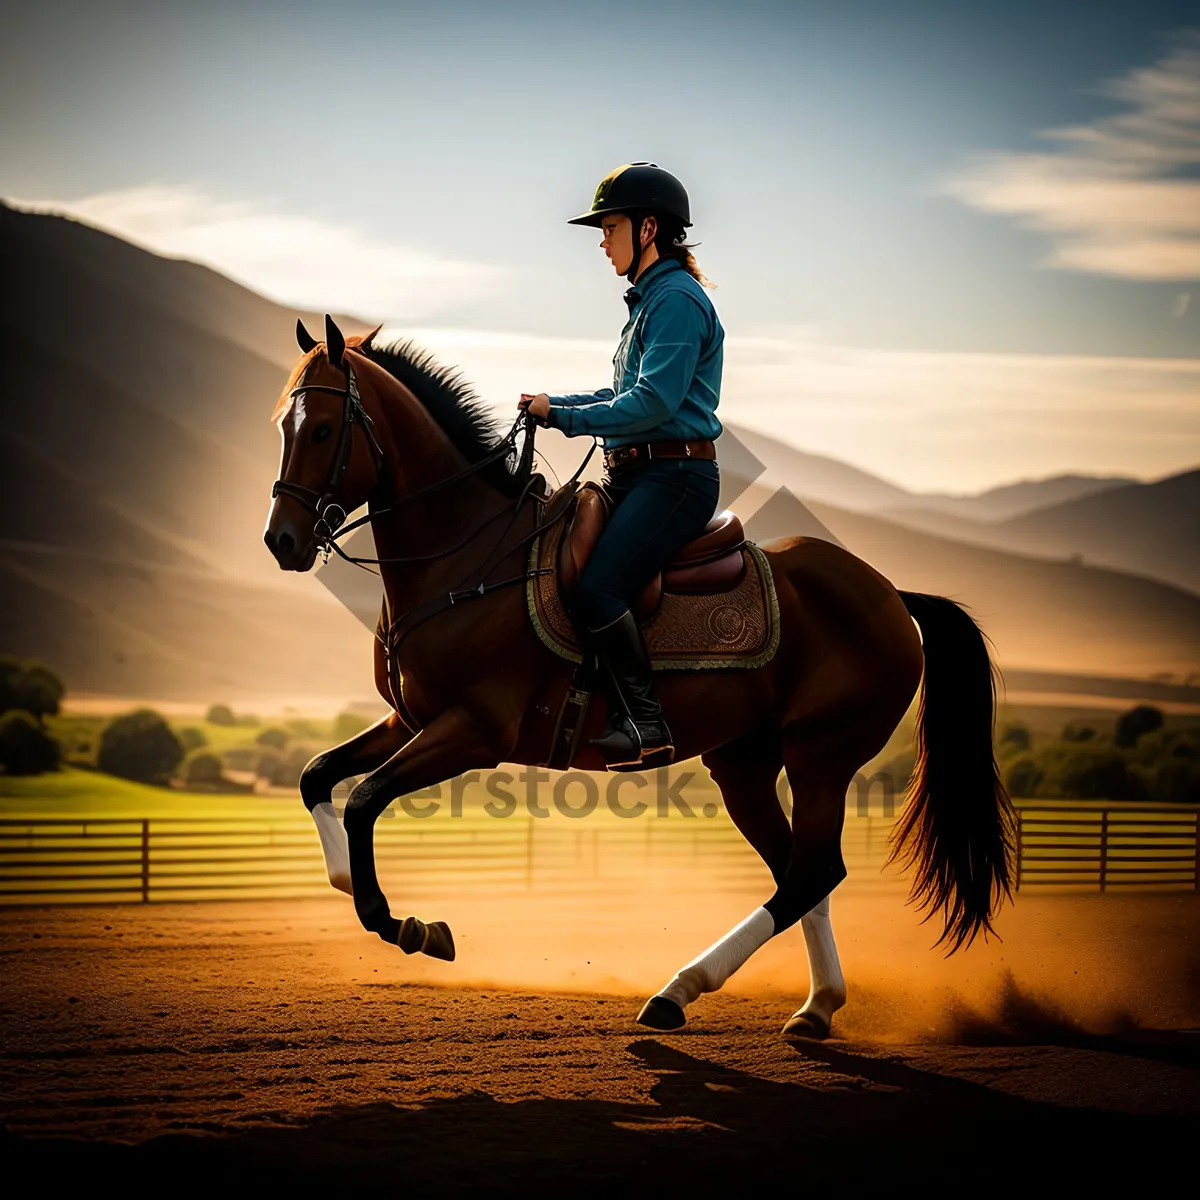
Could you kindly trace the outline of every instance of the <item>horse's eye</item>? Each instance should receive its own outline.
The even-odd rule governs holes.
[[[327,441],[331,435],[331,426],[327,424],[322,424],[313,431],[312,438],[314,442],[321,443]]]

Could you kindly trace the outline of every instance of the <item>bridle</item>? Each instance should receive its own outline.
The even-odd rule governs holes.
[[[389,672],[393,669],[400,640],[433,616],[457,604],[540,575],[552,573],[554,568],[532,568],[510,578],[490,583],[486,579],[498,563],[497,551],[507,554],[537,538],[570,511],[574,488],[596,449],[597,439],[572,476],[553,496],[564,499],[557,513],[545,520],[536,520],[532,531],[506,547],[506,540],[528,498],[545,508],[551,499],[535,490],[534,484],[543,477],[532,474],[536,420],[529,411],[520,412],[511,429],[493,448],[461,470],[418,489],[393,497],[385,507],[372,507],[367,514],[347,523],[343,487],[352,452],[354,424],[362,425],[376,467],[378,492],[385,478],[385,465],[372,422],[362,403],[351,362],[344,361],[347,379],[345,388],[303,383],[290,391],[289,398],[313,390],[343,396],[343,420],[337,449],[325,486],[321,491],[280,479],[273,484],[271,496],[290,496],[316,515],[314,534],[326,562],[330,552],[365,570],[366,564],[385,565],[436,561],[461,550],[508,510],[512,513],[480,569],[479,583],[435,595],[390,622],[385,643],[389,651]],[[453,545],[432,553],[405,557],[371,558],[348,555],[337,540],[381,516],[460,481],[514,452],[518,434],[524,431],[525,437],[516,475],[526,481],[512,503],[483,521]]]
[[[360,424],[365,433],[380,486],[384,478],[384,459],[374,432],[373,422],[363,406],[352,366],[347,360],[345,364],[347,380],[344,388],[315,384],[301,384],[289,392],[289,400],[308,392],[325,392],[341,396],[343,400],[343,415],[337,448],[324,488],[319,490],[281,479],[275,480],[271,492],[272,499],[282,494],[296,500],[316,516],[314,532],[319,544],[326,546],[345,522],[348,513],[343,503],[345,478],[352,457],[354,424]]]

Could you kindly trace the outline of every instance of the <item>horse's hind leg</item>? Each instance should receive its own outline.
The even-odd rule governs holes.
[[[377,769],[407,743],[414,735],[393,711],[375,724],[341,744],[317,755],[305,767],[300,780],[301,797],[314,819],[323,850],[330,884],[349,895],[353,894],[347,835],[332,805],[332,791],[337,784],[351,776],[369,773]]]
[[[784,743],[778,728],[765,726],[703,756],[703,761],[720,789],[730,818],[770,869],[778,889],[774,898],[679,971],[663,990],[648,1001],[637,1020],[657,1029],[679,1028],[686,1021],[683,1009],[701,994],[719,989],[771,936],[792,924],[790,905],[777,901],[796,892],[796,824],[789,826],[776,792],[776,780],[785,761]],[[810,970],[810,993],[804,1007],[787,1022],[786,1033],[827,1037],[833,1013],[845,1004],[846,992],[829,918],[828,892],[801,918]],[[825,790],[825,804],[817,803],[822,788],[806,775],[804,758],[793,752],[789,777],[794,793],[805,801],[798,819],[806,843],[813,848],[832,833],[835,845],[839,839],[846,787],[838,794],[835,784]]]
[[[830,894],[846,875],[840,847],[846,792],[853,777],[852,755],[837,753],[837,738],[816,742],[788,741],[783,754],[793,799],[792,846],[788,864],[776,893],[766,905],[778,932],[801,920],[810,968],[809,998],[784,1026],[785,1034],[822,1038],[828,1036],[833,1014],[846,1003],[846,989],[829,918]]]
[[[823,1039],[828,1036],[834,1013],[846,1003],[847,994],[830,920],[830,897],[828,895],[802,918],[810,975],[810,989],[806,1003],[784,1024],[784,1034]]]
[[[720,789],[730,818],[767,864],[778,884],[784,877],[790,858],[793,837],[775,790],[783,759],[779,732],[774,726],[765,726],[703,756],[703,761]],[[774,933],[774,921],[762,906],[729,933],[680,970],[664,988],[644,1005],[637,1021],[656,1029],[678,1028],[685,1023],[684,1008],[701,994],[719,989]]]

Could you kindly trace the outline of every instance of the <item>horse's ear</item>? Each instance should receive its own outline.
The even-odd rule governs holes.
[[[313,350],[318,344],[316,340],[311,336],[304,325],[302,320],[298,318],[296,325],[296,336],[298,344],[303,353],[307,354]]]
[[[382,329],[382,323],[360,339],[358,348],[364,352],[371,347],[374,339]]]
[[[326,346],[328,359],[334,367],[340,369],[343,365],[345,346],[344,336],[330,315],[326,313],[325,320]]]

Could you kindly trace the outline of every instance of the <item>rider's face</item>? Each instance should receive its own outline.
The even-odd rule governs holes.
[[[632,260],[633,251],[632,242],[632,223],[626,214],[613,214],[603,218],[601,229],[603,236],[601,247],[605,252],[618,275],[622,275],[628,270]]]

